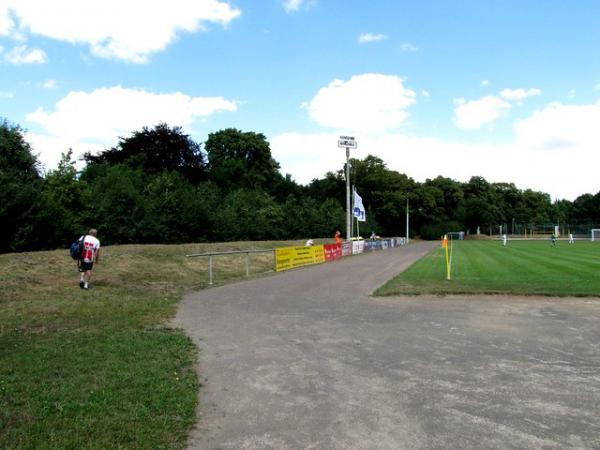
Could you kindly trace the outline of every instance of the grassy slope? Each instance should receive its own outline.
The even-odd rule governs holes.
[[[181,331],[169,329],[166,325],[184,291],[207,287],[207,258],[184,258],[186,253],[251,248],[272,248],[282,242],[250,242],[215,245],[181,245],[115,246],[104,248],[102,260],[94,270],[91,291],[81,291],[78,286],[78,275],[67,250],[0,255],[0,449],[85,448],[182,448],[187,432],[194,423],[198,384],[194,366],[197,350]],[[215,282],[226,282],[241,278],[245,268],[243,257],[215,260]],[[256,273],[272,270],[272,256],[260,254],[251,256],[251,270]]]
[[[452,280],[446,281],[444,255],[441,248],[436,249],[379,289],[375,295],[413,294],[482,293],[504,293],[513,294],[571,296],[600,296],[600,244],[588,242],[581,242],[571,245],[561,241],[554,248],[547,241],[511,241],[506,248],[496,241],[463,241],[454,243],[452,270]]]

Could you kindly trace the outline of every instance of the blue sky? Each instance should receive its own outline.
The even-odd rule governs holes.
[[[72,147],[76,157],[86,151],[97,152],[115,145],[119,137],[162,121],[182,127],[201,143],[209,133],[228,127],[265,133],[283,170],[302,184],[342,167],[345,152],[335,146],[338,135],[355,135],[359,145],[353,156],[378,155],[392,168],[421,181],[441,174],[464,182],[474,175],[550,193],[552,197],[573,199],[583,193],[600,191],[600,137],[600,1],[493,1],[479,0],[415,2],[390,1],[264,0],[257,1],[181,0],[143,2],[43,0],[0,0],[0,115],[28,130],[26,135],[48,170],[54,168],[62,152]]]

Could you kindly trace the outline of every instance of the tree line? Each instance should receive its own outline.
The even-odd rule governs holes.
[[[0,121],[0,195],[0,253],[64,247],[90,227],[98,228],[104,244],[147,243],[172,243],[243,240],[292,239],[333,236],[335,229],[345,229],[345,167],[303,186],[278,172],[280,167],[271,154],[269,143],[263,134],[228,128],[211,134],[203,144],[197,143],[177,127],[161,124],[133,132],[131,136],[120,138],[117,145],[98,154],[84,154],[85,166],[78,172],[71,150],[64,152],[57,168],[44,173],[21,127],[4,120]],[[370,155],[365,158],[350,160],[351,180],[362,197],[367,210],[367,223],[361,223],[362,234],[376,233],[383,236],[404,236],[407,201],[410,209],[410,234],[433,239],[450,230],[476,230],[477,226],[485,233],[499,224],[582,223],[600,223],[600,193],[582,195],[572,202],[565,200],[553,202],[547,193],[518,189],[513,183],[490,183],[481,177],[473,177],[465,183],[441,176],[419,183],[406,175],[389,169],[381,158]]]

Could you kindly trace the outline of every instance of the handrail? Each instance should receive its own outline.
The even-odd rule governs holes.
[[[249,253],[262,253],[275,252],[275,249],[269,249],[267,250],[241,250],[237,251],[217,252],[209,252],[205,253],[193,254],[186,255],[186,257],[200,257],[209,256],[209,285],[213,285],[213,269],[212,260],[213,256],[227,255],[242,254],[246,254],[246,277],[249,277]]]
[[[184,255],[187,257],[212,256],[231,254],[236,254],[257,253],[261,253],[272,252],[276,249],[268,249],[264,250],[241,250],[237,251],[219,252],[208,252],[204,253],[194,254]]]

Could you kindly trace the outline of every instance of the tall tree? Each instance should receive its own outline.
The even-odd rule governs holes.
[[[157,174],[165,171],[174,171],[179,173],[192,183],[197,184],[201,181],[206,179],[206,166],[200,145],[192,140],[188,135],[184,134],[181,127],[170,127],[163,122],[150,129],[145,127],[140,131],[134,132],[132,136],[127,138],[120,138],[118,145],[97,155],[86,154],[85,159],[92,164],[125,164],[133,168],[140,168],[147,174]]]
[[[29,144],[25,141],[24,132],[19,126],[10,124],[4,119],[0,123],[0,187],[0,221],[2,228],[0,235],[0,252],[5,252],[34,249],[37,245],[44,249],[48,244],[44,235],[48,228],[41,228],[37,226],[43,214],[43,205],[41,201],[42,181],[39,171],[39,164]]]
[[[78,233],[82,232],[88,223],[89,207],[90,202],[87,196],[86,183],[78,180],[75,162],[72,158],[72,151],[70,148],[67,153],[63,153],[58,165],[57,169],[51,171],[45,176],[44,193],[47,200],[55,205],[57,211],[57,215],[54,222],[57,229],[58,236],[60,236],[63,241],[67,238],[71,238]]]
[[[269,144],[262,133],[244,132],[231,128],[210,134],[204,145],[204,149],[207,153],[210,178],[222,189],[227,192],[237,189],[260,189],[272,194],[277,190],[272,186],[282,181],[282,177],[278,170],[280,165],[272,158]]]

